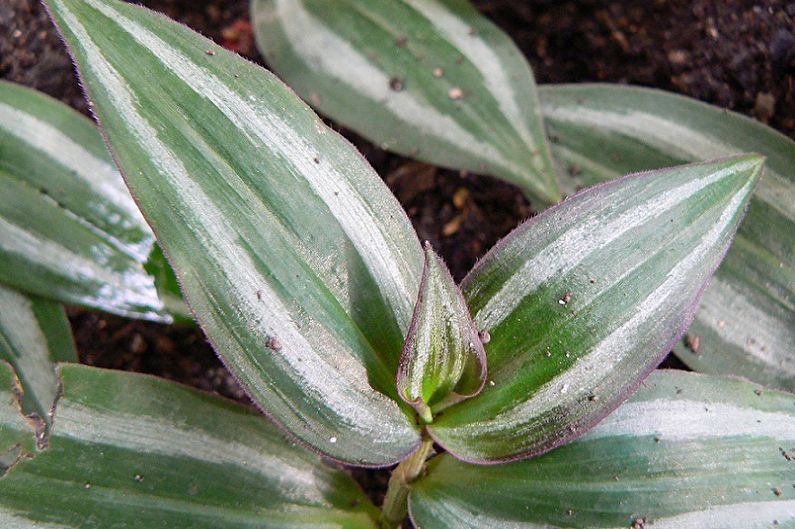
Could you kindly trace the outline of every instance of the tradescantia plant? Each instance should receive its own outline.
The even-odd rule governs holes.
[[[11,527],[397,527],[409,513],[418,528],[679,527],[698,526],[742,528],[795,525],[795,396],[744,382],[687,373],[657,372],[623,405],[689,325],[705,286],[731,243],[764,165],[763,156],[739,155],[631,175],[583,190],[519,226],[484,258],[458,287],[430,246],[423,249],[398,203],[360,155],[271,74],[160,15],[116,0],[48,0],[46,4],[72,54],[115,161],[145,220],[143,224],[88,122],[38,94],[6,84],[0,85],[0,111],[16,117],[1,124],[0,176],[9,192],[0,212],[0,248],[5,259],[30,265],[0,268],[0,304],[0,416],[0,521]],[[47,297],[46,274],[52,275],[57,299],[153,319],[167,319],[183,310],[173,286],[178,278],[185,301],[218,353],[255,402],[280,428],[236,405],[154,378],[77,366],[61,308]],[[325,464],[305,447],[343,464],[375,467],[396,464],[380,512],[342,469]],[[502,153],[503,162],[549,176],[544,136],[534,124],[526,130],[540,154]],[[42,218],[74,223],[74,230],[45,230]],[[517,107],[537,112],[532,98]],[[112,198],[117,210],[101,209]],[[441,4],[414,2],[433,10]]]
[[[544,207],[577,190],[624,174],[751,151],[767,156],[767,173],[754,192],[749,213],[726,260],[706,292],[687,338],[676,346],[675,353],[694,370],[737,375],[780,389],[795,390],[795,145],[790,139],[755,121],[693,100],[655,90],[600,84],[536,86],[527,60],[508,37],[464,0],[347,0],[335,2],[332,10],[324,0],[252,0],[251,9],[257,43],[270,67],[316,109],[389,150],[439,165],[493,175],[518,185],[535,204]]]

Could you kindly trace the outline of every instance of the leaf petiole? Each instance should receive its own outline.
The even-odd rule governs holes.
[[[399,464],[394,470],[390,478],[382,509],[380,524],[381,529],[397,529],[408,514],[407,500],[411,485],[423,472],[427,458],[433,454],[433,440],[426,435],[417,450]]]

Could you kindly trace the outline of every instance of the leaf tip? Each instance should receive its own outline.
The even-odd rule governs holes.
[[[728,166],[735,170],[734,174],[745,179],[745,180],[750,181],[754,184],[759,180],[766,162],[766,156],[756,153],[748,153],[746,154],[740,154],[726,159]]]

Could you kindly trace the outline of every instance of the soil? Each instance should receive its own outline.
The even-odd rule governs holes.
[[[639,84],[670,90],[753,116],[795,139],[795,2],[768,0],[553,1],[478,0],[479,8],[514,38],[533,66],[539,83],[597,81]],[[341,130],[363,153],[404,205],[421,239],[431,241],[458,280],[500,238],[534,211],[512,186],[487,177],[442,170],[386,152],[347,130]],[[194,328],[143,323],[77,309],[69,309],[82,362],[92,365],[152,373],[240,400],[247,399],[215,357],[200,331]],[[3,0],[0,10],[0,77],[42,90],[87,113],[70,61],[43,8],[34,0]],[[142,4],[167,14],[256,62],[263,63],[253,44],[245,0],[145,0]],[[377,497],[384,484],[384,472],[355,471],[370,493]],[[668,358],[667,366],[682,367],[676,360]]]

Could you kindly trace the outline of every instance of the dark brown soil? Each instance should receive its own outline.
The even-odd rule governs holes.
[[[780,0],[755,1],[743,0],[554,1],[518,2],[507,0],[480,1],[483,12],[508,31],[533,64],[539,82],[550,83],[589,81],[629,83],[656,87],[685,94],[710,103],[751,115],[791,136],[795,133],[795,2]]]
[[[776,0],[553,1],[478,0],[479,8],[512,36],[533,65],[538,82],[606,81],[653,86],[684,94],[756,117],[795,138],[795,2]],[[479,257],[499,239],[533,211],[513,187],[488,178],[433,168],[386,152],[347,131],[341,131],[357,145],[405,206],[421,238],[432,242],[448,262],[454,275],[460,279]],[[209,349],[200,331],[189,327],[165,327],[72,309],[70,313],[83,363],[157,374],[238,399],[245,398]],[[35,0],[3,0],[0,10],[0,77],[40,89],[86,113],[86,109],[68,58],[45,13]],[[253,45],[245,0],[148,0],[141,3],[161,11],[256,61],[262,62]],[[372,474],[360,473],[373,481],[367,488],[375,490],[380,478]]]

